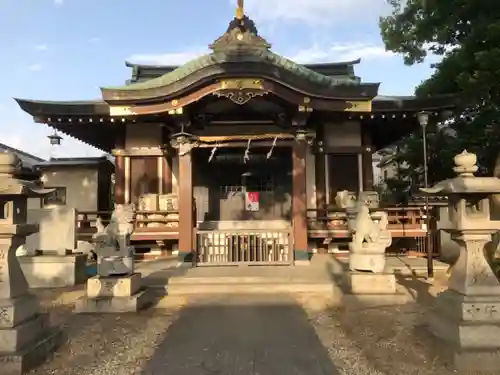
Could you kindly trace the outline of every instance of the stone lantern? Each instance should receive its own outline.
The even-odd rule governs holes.
[[[425,194],[449,197],[449,223],[445,230],[451,234],[452,240],[456,242],[460,249],[459,258],[451,268],[448,289],[438,295],[435,307],[432,311],[429,322],[431,333],[449,344],[454,360],[455,367],[460,370],[471,371],[497,371],[500,366],[500,282],[490,266],[488,245],[492,240],[492,235],[500,229],[500,221],[491,220],[490,199],[493,194],[500,194],[500,179],[493,177],[477,177],[473,175],[478,170],[476,155],[464,151],[454,158],[457,177],[440,182],[433,187],[421,189]]]
[[[22,164],[19,158],[13,153],[0,153],[0,374],[5,375],[20,374],[44,361],[61,342],[61,331],[50,328],[48,316],[40,313],[37,298],[29,292],[29,288],[15,252],[18,247],[25,243],[26,236],[38,232],[38,224],[27,224],[27,198],[32,197],[39,197],[50,193],[54,189],[43,189],[35,183],[21,180],[16,177],[21,170]]]

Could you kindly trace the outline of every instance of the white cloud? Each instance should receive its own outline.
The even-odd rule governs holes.
[[[42,69],[42,65],[38,64],[32,64],[27,67],[28,69],[29,70],[34,72],[39,71]]]
[[[141,63],[155,65],[180,65],[185,63],[190,60],[194,59],[209,52],[204,48],[193,48],[188,50],[179,52],[159,54],[135,54],[127,58],[127,62],[128,61],[135,63]]]
[[[291,60],[301,63],[314,63],[338,61],[349,61],[361,58],[367,60],[389,58],[396,55],[390,51],[386,51],[382,45],[359,43],[352,43],[334,44],[329,47],[321,46],[317,45],[306,49],[301,50],[290,56]]]
[[[89,38],[87,41],[87,42],[92,44],[93,43],[97,43],[101,41],[101,38],[99,37],[91,37],[93,38]]]
[[[64,4],[64,0],[54,0],[54,5],[57,6],[62,6]]]
[[[44,43],[45,44],[40,44],[35,46],[34,49],[37,51],[47,51],[49,49],[48,45]]]
[[[247,0],[245,4],[245,12],[253,19],[257,21],[269,21],[273,22],[281,20],[305,22],[311,24],[334,24],[340,22],[350,22],[364,16],[373,16],[377,17],[390,9],[386,0]],[[233,5],[236,0],[229,0]]]

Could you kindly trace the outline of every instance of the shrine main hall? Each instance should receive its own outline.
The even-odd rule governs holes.
[[[240,9],[226,31],[210,45],[211,52],[179,66],[156,66],[126,63],[133,70],[130,78],[123,86],[101,87],[102,99],[94,101],[53,101],[16,99],[20,107],[39,122],[115,156],[114,200],[117,204],[136,203],[138,222],[132,236],[133,242],[174,243],[181,257],[203,264],[258,263],[291,263],[310,258],[312,245],[327,238],[341,237],[347,231],[333,219],[323,224],[322,218],[335,208],[335,197],[338,191],[365,192],[374,190],[372,153],[397,141],[419,127],[417,116],[424,110],[434,119],[455,106],[451,97],[402,97],[380,95],[378,82],[365,82],[355,74],[355,67],[360,61],[313,64],[299,64],[273,52],[269,43],[259,33],[254,22]]]

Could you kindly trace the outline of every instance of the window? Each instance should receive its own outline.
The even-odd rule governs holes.
[[[66,205],[66,187],[45,187],[48,189],[55,189],[55,191],[54,191],[43,198],[43,205],[55,205],[53,204],[62,205]]]

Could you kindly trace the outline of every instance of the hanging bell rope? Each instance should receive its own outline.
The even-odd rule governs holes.
[[[251,141],[251,139],[249,139],[247,143],[247,146],[245,151],[243,160],[245,164],[250,158],[249,156]]]
[[[273,153],[273,151],[276,145],[278,137],[275,137],[273,141],[272,145],[268,153],[267,154],[267,159],[270,159]]]

